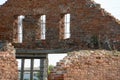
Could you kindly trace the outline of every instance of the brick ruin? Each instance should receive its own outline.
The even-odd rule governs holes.
[[[116,19],[109,13],[100,7],[100,4],[95,3],[93,0],[58,0],[30,0],[25,0],[27,1],[21,0],[8,0],[5,4],[0,7],[0,18],[1,16],[0,23],[0,39],[3,40],[7,40],[13,43],[15,47],[20,48],[24,48],[31,49],[29,48],[36,49],[34,48],[45,49],[62,49],[60,48],[67,49],[71,49],[72,51],[82,49],[99,49],[97,48],[106,49],[116,49],[120,50],[120,25],[118,20]],[[64,30],[64,24],[59,24],[61,23],[63,19],[63,15],[67,14],[68,12],[71,16],[70,17],[70,38],[64,39],[63,40]],[[40,31],[41,31],[39,23],[39,19],[41,15],[46,15],[46,39],[41,41],[40,36]],[[23,21],[23,41],[22,43],[18,43],[18,30],[18,23],[16,23],[18,19],[17,17],[19,16],[22,15],[26,17]]]
[[[120,80],[120,52],[114,51],[98,50],[82,50],[80,51],[75,51],[67,54],[69,55],[64,58],[64,59],[57,63],[57,67],[56,65],[51,72],[50,76],[49,74],[49,79],[47,80]]]
[[[12,47],[11,43],[5,43],[7,42],[3,43],[4,42],[1,43],[0,41],[0,80],[18,80],[18,69],[17,65],[18,67],[17,63],[18,64],[15,57],[15,50],[13,46]]]
[[[21,53],[22,57],[25,52],[31,53],[32,52],[39,54],[40,53],[46,53],[46,55],[53,52],[55,53],[64,52],[87,49],[101,49],[116,50],[120,50],[120,24],[119,20],[115,19],[112,15],[100,7],[100,4],[97,3],[92,0],[7,0],[6,3],[0,6],[0,41],[4,42],[5,41],[12,43],[12,44],[16,49],[17,50],[16,54]],[[74,64],[68,65],[67,69],[64,69],[67,67],[61,68],[61,72],[57,72],[59,73],[66,71],[62,76],[64,76],[65,80],[77,80],[75,76],[79,77],[81,74],[80,79],[86,78],[85,79],[87,80],[89,78],[89,80],[96,80],[95,74],[99,79],[98,74],[102,74],[99,71],[101,71],[107,76],[101,75],[102,79],[103,80],[113,80],[113,78],[117,80],[120,80],[119,76],[115,77],[114,76],[118,75],[118,72],[114,72],[113,68],[117,70],[114,71],[119,71],[119,63],[118,66],[119,60],[119,56],[108,56],[101,54],[102,55],[94,54],[93,55],[87,56],[80,56],[82,62],[74,67],[73,65],[78,62],[79,58],[75,59],[76,61],[74,62],[74,57],[70,56],[69,59],[75,63]],[[11,78],[11,80],[16,80],[17,74],[16,69],[17,64],[15,59],[15,55],[9,56],[9,51],[3,51],[5,52],[1,52],[0,56],[3,56],[0,58],[1,63],[5,63],[2,68],[0,68],[5,74],[1,75],[0,76],[2,80],[6,79]],[[64,22],[66,14],[70,14],[70,37],[66,39],[64,38],[66,33],[65,30],[65,25],[69,22]],[[21,15],[25,17],[22,21],[22,42],[19,42],[19,38],[18,35],[20,34],[18,28],[19,30],[18,25],[20,25],[18,16],[22,16]],[[45,39],[41,39],[41,34],[45,34],[43,33],[42,32],[41,26],[45,25],[46,26],[45,35]],[[44,14],[46,17],[46,22],[42,22],[40,19]],[[96,71],[96,69],[99,68],[98,72],[99,73],[94,73],[94,72],[89,74],[88,71],[92,71],[90,70]],[[109,73],[109,70],[113,72],[114,74],[112,74],[109,78],[107,72]],[[77,66],[80,65],[84,72],[82,75],[81,71],[80,67]],[[107,71],[106,72],[101,68],[105,67]],[[72,72],[75,74],[73,76],[67,72],[73,73]],[[3,68],[6,67],[7,71],[5,72]],[[16,76],[11,76],[10,77],[11,73],[16,75]],[[91,75],[95,79],[91,79]],[[68,75],[71,78],[67,79]],[[10,66],[6,66],[10,64],[7,63],[11,63]],[[8,76],[3,77],[5,76],[4,75],[8,74]],[[107,61],[109,60],[113,61],[111,62]],[[77,71],[73,71],[74,68]],[[115,61],[117,63],[112,63]],[[62,66],[60,62],[60,67]],[[96,56],[100,56],[101,57],[96,57]],[[94,59],[92,62],[92,58]],[[73,68],[72,70],[71,67]],[[9,71],[11,72],[6,72]]]

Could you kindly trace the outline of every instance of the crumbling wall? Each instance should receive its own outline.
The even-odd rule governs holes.
[[[8,44],[4,44],[0,43],[0,80],[18,80],[18,67],[17,62],[15,56],[15,50],[13,46],[9,43]],[[2,49],[1,47],[2,45]]]
[[[13,24],[15,20],[14,16],[24,15],[26,20],[28,16],[32,18],[29,18],[27,24],[23,19],[23,43],[21,44],[14,44],[16,48],[17,47],[22,48],[20,47],[28,48],[32,48],[51,49],[62,48],[67,49],[72,48],[72,50],[85,49],[94,49],[98,48],[109,49],[116,49],[120,50],[120,24],[119,20],[116,19],[110,14],[100,7],[100,5],[91,0],[73,0],[75,1],[69,0],[25,0],[27,1],[21,0],[8,0],[0,9],[0,18],[1,16],[0,22],[0,26],[1,30],[0,35],[0,39],[12,41],[14,28],[13,29]],[[61,37],[60,32],[64,32],[64,29],[60,30],[60,26],[61,16],[62,15],[67,13],[71,14],[70,27],[71,36],[70,39],[63,40],[59,39],[64,36],[62,35]],[[40,32],[38,22],[41,15],[44,15],[42,14],[46,15],[46,40],[43,41],[39,39],[39,42],[38,40]],[[30,46],[33,45],[35,46]]]
[[[113,51],[99,50],[94,50],[96,51],[90,50],[82,50],[80,51],[68,53],[68,56],[67,56],[62,60],[60,62],[59,61],[57,65],[53,70],[49,76],[49,80],[120,80],[120,52]]]

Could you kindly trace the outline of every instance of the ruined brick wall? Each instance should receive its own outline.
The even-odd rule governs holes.
[[[0,43],[0,80],[18,80],[18,67],[17,62],[15,56],[15,49],[14,48],[10,43],[6,45],[5,43],[1,44],[3,43]]]
[[[101,50],[94,50],[96,51],[90,50],[84,50],[80,51],[68,53],[68,56],[67,56],[62,60],[60,62],[59,61],[57,65],[53,70],[49,76],[49,80],[119,80],[120,78],[120,52],[111,51]]]
[[[2,38],[3,36],[2,34],[1,39],[12,41],[13,35],[12,36],[13,32],[14,28],[13,29],[13,24],[15,20],[14,16],[25,15],[25,16],[29,16],[33,17],[28,19],[28,23],[27,24],[24,20],[23,29],[24,33],[23,42],[22,44],[17,44],[15,45],[16,47],[33,48],[51,49],[62,48],[67,48],[65,49],[72,48],[73,50],[80,49],[88,49],[102,48],[106,48],[105,45],[106,43],[108,47],[109,45],[112,46],[107,48],[111,49],[109,48],[116,49],[120,49],[120,25],[118,20],[117,20],[103,9],[101,8],[99,4],[95,3],[94,1],[88,0],[73,0],[75,1],[69,0],[25,0],[27,1],[21,0],[22,1],[16,0],[8,0],[0,9],[0,18],[1,16],[0,22],[2,23],[0,23],[2,31],[0,32],[5,32],[6,30],[9,34],[6,33],[6,36],[8,37]],[[60,29],[60,25],[61,15],[66,14],[66,13],[70,13],[71,15],[70,28],[71,35],[70,39],[64,40],[60,40],[60,33],[59,35]],[[38,21],[39,17],[44,14],[46,15],[46,40],[43,41],[41,40],[38,41],[39,33],[40,29],[39,31]],[[30,47],[31,45],[35,45],[31,47]]]
[[[15,56],[10,54],[11,53],[5,52],[1,52],[0,50],[0,80],[18,80],[18,73],[17,62]]]

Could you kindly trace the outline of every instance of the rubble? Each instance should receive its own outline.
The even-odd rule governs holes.
[[[16,52],[14,47],[11,43],[7,42],[0,42],[1,48],[0,46],[0,51],[4,51],[10,53],[10,54],[15,56],[15,54]]]
[[[120,80],[120,52],[116,51],[99,50],[80,50],[82,51],[77,51],[77,52],[75,51],[67,54],[69,55],[64,58],[64,59],[59,62],[58,63],[57,65],[53,70],[49,76],[49,80]]]
[[[1,43],[0,46],[1,46],[0,49],[0,80],[18,80],[18,70],[17,65],[18,67],[17,62],[15,56],[15,50],[11,43]]]

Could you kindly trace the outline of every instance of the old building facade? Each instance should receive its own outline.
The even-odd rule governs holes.
[[[1,6],[0,11],[0,15],[1,19],[0,23],[1,33],[0,39],[7,40],[11,42],[13,42],[16,47],[32,48],[47,49],[62,49],[60,48],[69,49],[67,48],[74,50],[78,49],[99,48],[105,48],[106,43],[109,49],[114,47],[115,49],[119,49],[120,33],[120,28],[119,21],[117,20],[103,9],[100,6],[100,5],[90,0],[58,0],[60,1],[54,0],[38,0],[26,0],[28,1],[20,0],[22,1],[16,0],[8,0],[5,4]],[[22,19],[17,18],[21,16],[21,15],[25,17]],[[22,26],[21,29],[23,31],[20,31],[18,25]],[[21,41],[19,38],[21,38],[22,37]],[[21,19],[21,24],[20,22]]]
[[[16,49],[16,57],[17,59],[21,59],[21,68],[20,75],[21,73],[20,79],[23,80],[24,76],[24,65],[25,59],[30,59],[31,63],[31,68],[29,71],[31,76],[30,77],[31,80],[33,79],[33,69],[34,59],[39,59],[40,61],[40,68],[39,72],[41,73],[40,78],[42,80],[47,80],[48,57],[49,52],[50,53],[59,53],[77,50],[86,49],[108,49],[110,50],[115,49],[120,50],[120,22],[116,19],[109,13],[100,7],[100,4],[95,3],[93,0],[8,0],[6,3],[1,6],[0,7],[0,41],[3,42],[11,42],[14,46]]]

